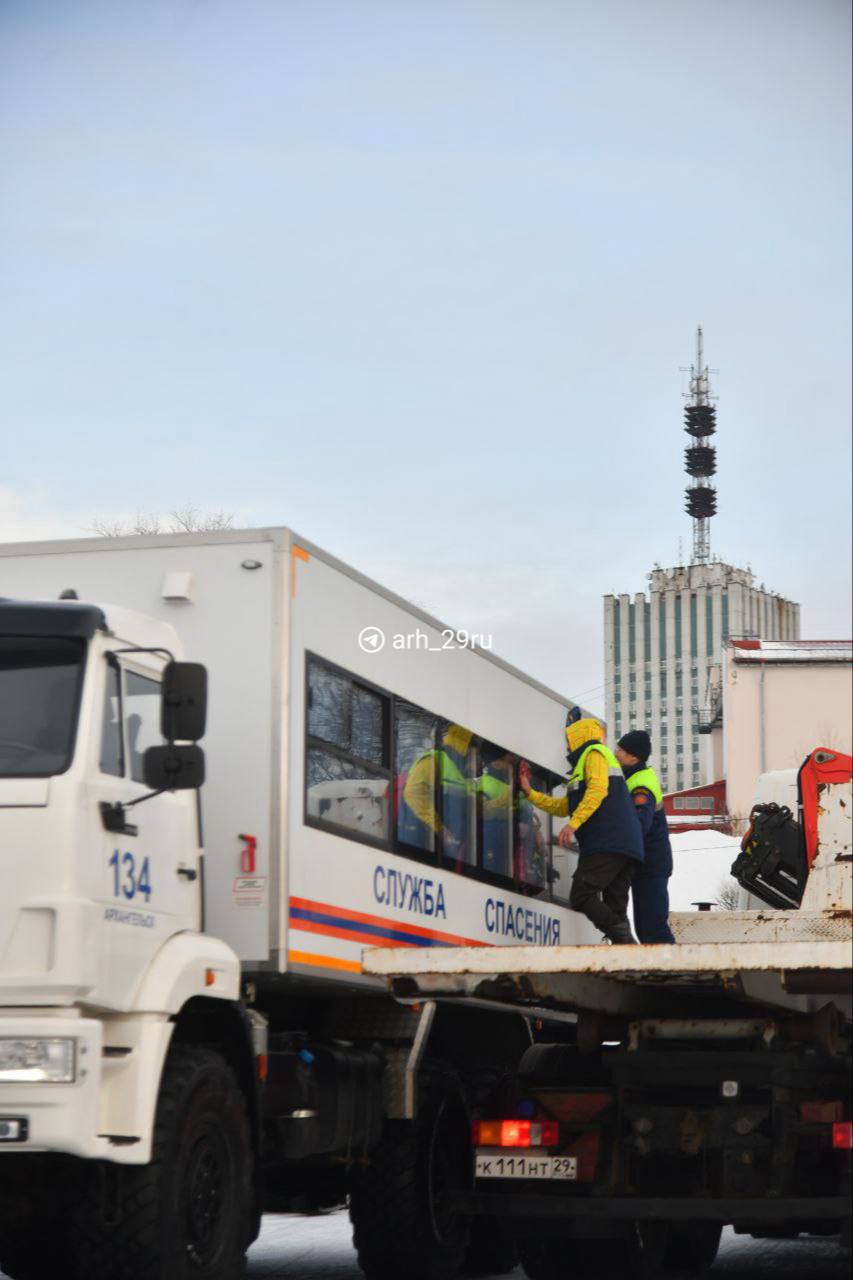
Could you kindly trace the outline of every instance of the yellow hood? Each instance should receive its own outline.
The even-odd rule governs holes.
[[[443,736],[443,744],[463,757],[467,756],[473,734],[472,732],[457,724],[451,724]]]
[[[604,742],[604,732],[600,723],[592,718],[585,718],[577,721],[566,728],[566,734],[569,750],[573,752],[586,743],[593,741]]]

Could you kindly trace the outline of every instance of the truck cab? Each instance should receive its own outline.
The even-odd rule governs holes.
[[[180,663],[178,638],[172,627],[128,610],[67,601],[2,602],[0,606],[0,858],[4,889],[0,905],[0,1266],[14,1276],[54,1275],[73,1214],[93,1247],[103,1203],[96,1191],[95,1171],[126,1168],[128,1194],[138,1194],[133,1175],[149,1178],[158,1147],[157,1117],[178,1061],[186,1072],[203,1039],[225,1049],[212,1070],[246,1082],[253,1076],[252,1046],[239,1005],[239,961],[228,946],[202,934],[202,850],[197,786],[203,776],[203,754],[193,739],[203,733],[203,673],[193,664]],[[92,1275],[103,1274],[110,1265],[89,1252]],[[239,1229],[242,1248],[250,1235],[248,1203]],[[252,1088],[236,1089],[247,1116]],[[206,1248],[202,1233],[195,1242],[201,1256]]]

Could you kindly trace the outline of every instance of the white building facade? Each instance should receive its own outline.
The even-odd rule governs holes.
[[[800,606],[755,584],[752,572],[718,562],[654,570],[649,574],[650,592],[604,596],[604,633],[607,724],[613,742],[632,728],[646,728],[654,746],[651,762],[658,771],[664,791],[681,790],[714,781],[714,763],[708,737],[699,734],[699,721],[711,670],[721,663],[725,640],[733,636],[797,641],[800,634]]]
[[[708,712],[703,728],[708,737],[717,775],[726,779],[726,805],[734,834],[744,832],[755,794],[756,778],[765,772],[798,768],[809,753],[821,746],[847,755],[853,750],[853,640],[787,641],[736,639],[726,643],[719,681],[712,672]]]

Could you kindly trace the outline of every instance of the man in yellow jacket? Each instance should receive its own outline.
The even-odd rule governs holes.
[[[529,764],[521,762],[518,782],[532,804],[556,816],[569,816],[569,822],[560,834],[560,844],[567,848],[573,833],[577,839],[579,858],[570,893],[569,907],[585,915],[613,943],[635,943],[627,913],[632,879],[643,862],[644,850],[642,833],[622,770],[614,754],[604,744],[602,726],[595,719],[584,717],[577,707],[567,716],[566,733],[570,771],[566,797],[552,797],[531,789]]]
[[[468,764],[468,755],[472,738],[471,731],[457,724],[449,724],[445,729],[439,746],[421,753],[409,768],[402,794],[398,819],[398,838],[424,851],[435,851],[436,843],[442,856],[460,863],[470,861],[468,846],[469,813],[473,794],[473,781]]]

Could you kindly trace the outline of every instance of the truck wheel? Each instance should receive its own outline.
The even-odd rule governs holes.
[[[359,1263],[368,1280],[452,1280],[462,1271],[469,1235],[467,1221],[453,1210],[450,1200],[454,1192],[465,1189],[471,1184],[471,1152],[467,1112],[461,1092],[452,1076],[443,1075],[425,1086],[415,1122],[387,1122],[380,1145],[371,1153],[370,1162],[354,1176],[350,1197],[350,1211]]]
[[[485,1218],[475,1218],[471,1224],[471,1234],[465,1261],[464,1275],[471,1277],[497,1277],[511,1274],[519,1263],[518,1248],[514,1242],[503,1235],[499,1223]]]
[[[250,1241],[252,1214],[253,1155],[244,1097],[229,1066],[220,1054],[208,1048],[178,1045],[169,1052],[160,1088],[151,1164],[137,1167],[100,1163],[91,1172],[85,1209],[75,1220],[77,1274],[80,1280],[238,1280],[245,1274],[245,1252]]]
[[[669,1237],[664,1258],[665,1271],[687,1278],[701,1275],[712,1267],[719,1251],[722,1232],[722,1224],[699,1221],[671,1223],[669,1229]]]
[[[603,1277],[617,1277],[621,1280],[652,1280],[662,1272],[668,1235],[665,1225],[654,1223],[631,1223],[626,1235],[621,1238],[577,1238],[570,1236],[522,1241],[520,1248],[523,1269],[530,1280],[599,1280]]]

